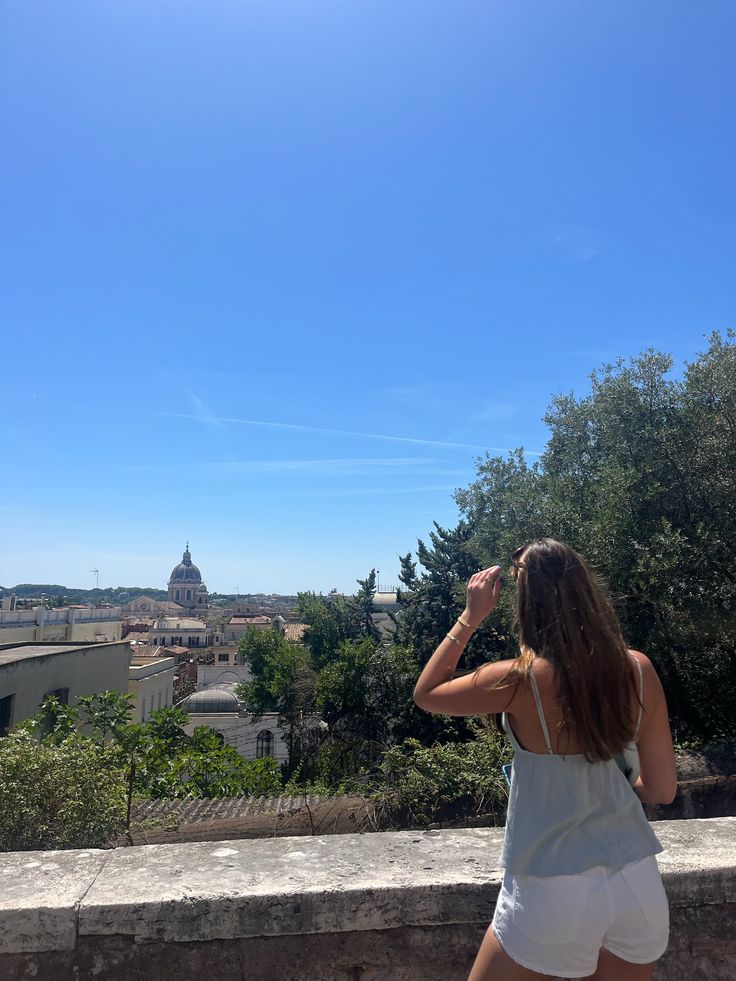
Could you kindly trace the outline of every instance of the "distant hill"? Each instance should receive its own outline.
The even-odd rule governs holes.
[[[167,591],[150,587],[120,587],[84,589],[64,586],[60,584],[31,584],[25,583],[9,587],[0,587],[0,598],[14,593],[20,599],[44,596],[52,601],[62,597],[65,604],[84,604],[95,605],[101,603],[110,603],[116,606],[124,605],[139,595],[145,595],[157,600],[167,600]]]
[[[32,584],[24,583],[9,587],[0,587],[0,598],[13,594],[20,600],[28,598],[39,598],[43,595],[48,601],[59,606],[71,604],[97,605],[101,603],[107,603],[117,606],[122,606],[139,596],[144,595],[156,600],[168,600],[168,591],[151,587],[118,587],[85,589],[70,587],[59,584]],[[273,594],[224,594],[210,593],[210,603],[214,605],[229,605],[239,602],[262,602],[271,600],[284,605],[296,605],[297,596]]]

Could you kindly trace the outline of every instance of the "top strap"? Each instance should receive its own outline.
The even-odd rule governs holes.
[[[529,675],[535,701],[547,748],[548,753],[554,755],[554,751],[551,745],[548,729],[543,710],[539,691],[536,679],[533,672],[533,664],[530,668]]]
[[[632,656],[637,666],[639,674],[639,706],[636,726],[634,736],[632,741],[636,742],[638,735],[642,716],[643,706],[643,689],[644,685],[642,668],[639,659]]]

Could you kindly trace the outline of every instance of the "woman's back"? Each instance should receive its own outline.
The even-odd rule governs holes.
[[[631,695],[631,717],[635,720],[640,719],[636,740],[642,774],[634,787],[643,801],[667,802],[673,798],[676,788],[676,775],[674,755],[665,699],[660,681],[650,660],[641,652],[630,651],[632,676]],[[552,749],[557,754],[566,755],[580,754],[583,750],[573,730],[565,729],[555,669],[550,661],[537,656],[531,667],[537,687]],[[522,748],[530,753],[549,755],[531,684],[520,687],[507,714],[517,741]],[[641,683],[641,711],[637,697]],[[637,663],[641,669],[641,682]]]
[[[556,754],[565,755],[582,753],[584,749],[580,744],[573,730],[563,728],[564,719],[554,664],[542,657],[536,657],[530,668],[536,682],[552,748]],[[548,750],[531,685],[520,686],[512,707],[507,713],[510,718],[517,741],[528,752],[548,755]],[[631,652],[632,667],[631,708],[632,717],[635,721],[639,714],[639,703],[636,696],[639,686],[639,676],[633,658],[641,661],[642,655]],[[651,701],[651,690],[645,683],[643,687],[643,703],[646,710],[647,700]]]
[[[503,723],[515,750],[503,853],[501,865],[515,875],[553,876],[578,874],[593,868],[619,868],[662,850],[644,815],[639,801],[615,759],[591,762],[574,742],[565,738],[553,667],[536,657],[528,667],[528,683],[512,703],[515,722],[504,712]],[[640,681],[636,689],[640,691],[642,676],[632,658],[632,667]],[[631,717],[639,721],[638,697]],[[527,737],[527,745],[523,744],[522,727]]]

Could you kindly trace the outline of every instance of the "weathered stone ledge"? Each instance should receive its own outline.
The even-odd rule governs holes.
[[[143,846],[111,850],[0,853],[0,977],[9,981],[30,977],[63,981],[67,978],[138,979],[238,978],[281,979],[465,978],[491,917],[502,876],[497,864],[503,829],[476,828],[422,832],[410,831]],[[659,980],[736,977],[736,817],[656,823],[656,832],[666,849],[658,858],[673,913],[673,942],[656,975]]]

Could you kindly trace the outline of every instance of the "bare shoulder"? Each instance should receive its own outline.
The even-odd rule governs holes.
[[[641,666],[644,681],[645,701],[647,693],[652,697],[657,697],[663,693],[662,684],[652,661],[641,651],[630,649],[629,653],[638,661]]]
[[[519,662],[519,658],[509,658],[485,663],[477,669],[478,675],[482,683],[483,687],[498,687],[503,685],[504,681],[515,681],[516,675],[516,670]]]

